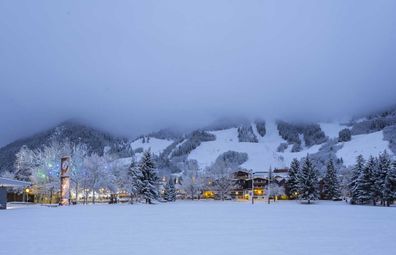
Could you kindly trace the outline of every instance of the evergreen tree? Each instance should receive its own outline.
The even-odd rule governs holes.
[[[331,200],[336,199],[340,197],[340,190],[339,183],[336,170],[334,166],[333,161],[330,159],[327,165],[327,169],[326,174],[323,180],[323,198],[329,200]]]
[[[366,204],[370,202],[371,200],[375,205],[374,188],[374,173],[377,163],[376,159],[373,157],[371,155],[365,166],[361,172],[357,180],[356,181],[355,192],[356,190],[357,202],[360,204]]]
[[[390,205],[396,198],[396,161],[394,161],[385,178],[384,185],[383,193],[383,197],[386,206],[390,206]]]
[[[308,204],[310,204],[311,200],[315,200],[319,198],[318,190],[319,184],[318,186],[318,181],[317,172],[312,161],[309,157],[308,154],[305,159],[302,167],[301,170],[298,175],[299,187],[299,198],[302,200],[307,200]]]
[[[176,200],[176,190],[173,177],[168,179],[170,180],[166,183],[164,191],[164,199],[169,202],[177,201]]]
[[[379,155],[378,162],[378,166],[375,170],[374,175],[374,194],[375,200],[380,200],[381,204],[381,205],[385,205],[385,197],[384,199],[385,183],[386,177],[391,168],[392,163],[389,155],[386,150],[384,152]]]
[[[358,179],[365,166],[365,161],[362,155],[359,155],[357,158],[356,163],[352,171],[352,174],[350,182],[348,186],[349,186],[349,189],[351,197],[351,204],[356,204],[358,201],[358,193],[356,188]]]
[[[142,177],[143,177],[142,173],[140,169],[137,165],[135,160],[133,158],[132,161],[128,169],[127,176],[128,180],[127,181],[127,185],[130,195],[130,202],[133,203],[134,199],[136,199],[141,192],[143,186]]]
[[[298,193],[298,174],[300,170],[300,163],[296,158],[292,160],[290,167],[288,171],[289,178],[287,181],[287,187],[288,193],[290,197],[296,198]]]
[[[140,191],[140,193],[145,200],[145,202],[151,204],[153,199],[154,200],[158,199],[158,185],[159,181],[155,168],[152,158],[151,154],[149,151],[145,151],[143,155],[142,159],[139,165],[139,169],[140,169],[142,175],[141,177],[142,187]]]

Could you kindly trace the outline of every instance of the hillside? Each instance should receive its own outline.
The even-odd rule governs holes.
[[[319,170],[323,170],[327,160],[331,157],[339,167],[351,167],[354,163],[357,156],[361,154],[366,158],[370,155],[377,155],[386,149],[392,155],[396,155],[396,126],[393,121],[394,113],[386,116],[380,115],[373,117],[350,121],[349,123],[318,123],[312,124],[290,123],[279,121],[244,122],[239,125],[227,126],[220,128],[209,127],[178,138],[172,137],[163,137],[163,139],[147,136],[134,141],[131,145],[138,152],[149,149],[159,156],[165,157],[176,165],[191,160],[196,161],[201,170],[211,166],[227,155],[227,164],[235,165],[255,171],[264,171],[270,168],[283,168],[289,166],[292,159],[305,157],[308,153],[316,162]],[[339,137],[340,130],[350,134],[349,138]],[[380,125],[377,123],[386,123]],[[135,154],[139,157],[139,153]]]
[[[103,154],[103,150],[106,145],[114,149],[119,145],[126,142],[126,140],[118,137],[113,136],[107,133],[87,126],[76,122],[69,121],[60,124],[55,127],[29,137],[18,140],[0,148],[0,171],[12,171],[14,166],[15,155],[20,149],[24,145],[31,149],[36,149],[48,143],[53,139],[60,141],[67,139],[73,144],[82,143],[87,144],[90,152],[94,152],[99,154]]]
[[[349,121],[344,123],[333,122],[329,123],[294,123],[282,121],[264,120],[249,121],[242,119],[235,121],[222,121],[188,133],[184,133],[170,129],[165,129],[140,136],[132,141],[120,138],[75,122],[66,122],[46,131],[27,138],[16,141],[0,149],[0,170],[12,170],[16,154],[22,145],[26,145],[31,149],[35,149],[47,143],[54,138],[58,140],[67,139],[73,144],[84,143],[88,145],[91,152],[102,154],[105,146],[109,147],[121,158],[128,162],[132,152],[139,161],[144,150],[149,150],[156,156],[157,166],[162,170],[170,172],[180,172],[193,165],[202,169],[219,165],[234,168],[239,167],[256,171],[265,171],[271,168],[281,168],[288,167],[293,158],[302,158],[308,154],[315,160],[319,170],[323,170],[328,159],[332,158],[339,168],[347,168],[353,165],[357,156],[361,154],[366,158],[370,155],[376,155],[387,149],[392,156],[396,155],[396,111],[392,110]]]

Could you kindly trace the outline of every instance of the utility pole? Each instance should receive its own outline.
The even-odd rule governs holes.
[[[251,171],[251,175],[252,185],[251,190],[252,204],[254,204],[254,174],[252,169]]]
[[[268,177],[268,204],[270,204],[271,187],[272,172],[272,168],[271,165],[269,170]]]

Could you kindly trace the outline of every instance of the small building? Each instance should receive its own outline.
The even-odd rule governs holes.
[[[29,186],[32,184],[29,182],[20,181],[16,180],[7,178],[0,178],[0,209],[7,209],[7,188],[24,188]]]

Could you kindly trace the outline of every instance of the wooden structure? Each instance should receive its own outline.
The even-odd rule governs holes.
[[[62,157],[61,160],[60,180],[60,200],[59,204],[62,205],[69,205],[70,203],[70,168],[69,170],[70,164],[70,157]]]

